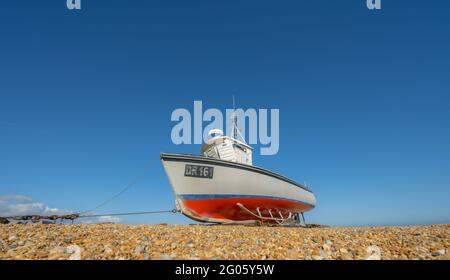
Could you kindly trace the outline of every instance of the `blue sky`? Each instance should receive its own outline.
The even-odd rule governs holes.
[[[255,164],[281,173],[299,182],[307,181],[318,198],[317,208],[306,216],[309,222],[333,225],[392,225],[450,223],[450,88],[449,81],[450,53],[450,3],[446,1],[383,1],[382,11],[368,11],[363,0],[345,1],[310,0],[306,1],[106,1],[82,0],[83,10],[67,11],[65,1],[8,1],[3,2],[0,12],[0,195],[24,195],[49,207],[75,211],[89,209],[121,190],[131,180],[145,174],[139,182],[119,198],[98,211],[102,213],[172,209],[173,195],[159,159],[160,152],[199,153],[199,145],[176,146],[171,143],[171,112],[177,108],[193,109],[193,100],[202,100],[205,108],[231,108],[231,95],[236,96],[240,108],[280,108],[280,150],[277,156],[255,156]],[[125,217],[125,223],[191,223],[181,215]]]

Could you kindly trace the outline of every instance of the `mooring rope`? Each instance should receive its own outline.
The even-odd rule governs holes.
[[[76,213],[63,215],[53,215],[49,216],[39,215],[26,215],[18,216],[20,215],[6,217],[0,216],[0,222],[4,223],[7,220],[35,221],[44,220],[49,220],[53,221],[62,220],[71,220],[72,222],[77,219],[86,218],[92,218],[114,216],[121,216],[144,215],[158,214],[169,213],[175,213],[180,212],[176,209],[159,211],[134,212],[124,213],[102,214],[88,214],[108,204],[119,197],[133,186],[137,184],[146,175],[151,163],[149,163],[144,169],[143,173],[139,175],[127,184],[124,188],[114,195],[107,199],[102,202],[96,206],[88,210]]]
[[[140,215],[157,214],[172,213],[174,214],[178,212],[176,209],[172,209],[174,210],[157,211],[137,212],[123,213],[105,214],[85,215],[81,215],[77,218],[91,218],[100,217],[119,216],[127,216]]]
[[[77,219],[84,218],[104,217],[109,216],[120,216],[143,215],[152,214],[175,213],[179,211],[175,209],[171,210],[159,211],[135,212],[127,213],[101,214],[88,214],[98,209],[103,207],[119,197],[133,186],[143,179],[147,172],[153,163],[149,162],[145,167],[143,172],[137,176],[131,181],[121,190],[117,193],[109,198],[105,200],[96,206],[88,210],[76,213],[63,215],[53,215],[49,216],[41,215],[20,215],[5,217],[0,215],[0,223],[3,223],[7,220],[37,221],[42,220],[49,220],[53,221],[62,220],[71,220],[72,222]],[[4,125],[15,126],[15,124],[5,122],[1,121],[0,125]]]
[[[107,199],[93,208],[82,212],[78,213],[80,216],[87,213],[92,212],[102,207],[103,207],[119,197],[133,186],[143,179],[143,178],[147,173],[147,171],[151,165],[151,163],[149,163],[146,167],[145,165],[144,171],[143,173],[139,175],[131,181],[120,191],[118,193]]]
[[[116,199],[140,181],[144,177],[146,173],[150,166],[146,166],[144,170],[145,172],[137,177],[126,185],[123,189],[111,197],[107,199],[93,208],[88,210],[76,213],[63,215],[53,215],[49,216],[41,215],[26,215],[18,216],[20,215],[6,217],[0,216],[0,220],[4,221],[8,220],[27,221],[32,221],[49,220],[53,221],[62,220],[71,220],[72,222],[75,220],[85,218],[93,218],[115,216],[149,215],[153,214],[176,213],[179,211],[175,209],[159,211],[131,212],[125,213],[99,214],[88,214],[106,205],[112,201]]]
[[[47,220],[55,221],[60,220],[69,220],[73,221],[78,219],[87,218],[109,217],[114,216],[127,216],[140,215],[161,214],[170,213],[174,214],[178,213],[179,210],[173,209],[171,210],[155,211],[135,212],[121,213],[105,214],[101,214],[83,215],[79,214],[57,215],[48,216],[36,215],[14,216],[4,217],[0,217],[1,219],[10,220],[32,221]]]

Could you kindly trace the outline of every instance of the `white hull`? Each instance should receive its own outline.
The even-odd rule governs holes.
[[[309,211],[315,207],[316,201],[314,194],[306,188],[280,175],[261,168],[214,159],[194,156],[174,155],[161,155],[162,162],[176,197],[177,204],[183,213],[196,220],[208,222],[224,222],[236,220],[247,220],[251,218],[236,206],[236,202],[246,205],[250,210],[258,208],[265,209],[276,209],[286,213],[297,213]],[[186,165],[206,166],[213,167],[213,178],[202,178],[185,176]]]

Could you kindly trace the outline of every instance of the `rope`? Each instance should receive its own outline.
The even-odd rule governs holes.
[[[107,214],[89,215],[81,215],[77,218],[93,218],[97,217],[116,216],[129,216],[138,215],[157,214],[172,213],[174,214],[178,212],[176,209],[172,209],[174,210],[158,211],[139,212],[123,213]]]
[[[150,162],[149,164],[145,166],[144,172],[126,185],[124,189],[123,189],[113,196],[107,199],[95,207],[89,210],[84,211],[79,213],[73,214],[71,215],[78,215],[80,216],[87,213],[92,212],[108,204],[115,199],[120,196],[138,182],[145,176],[146,172],[151,164]],[[0,125],[13,126],[22,127],[27,128],[26,125],[16,125],[18,124],[2,121],[0,121]],[[33,129],[42,133],[42,134],[46,134],[49,135],[48,131],[45,131],[41,129],[38,130],[34,128],[31,129]],[[55,135],[52,131],[51,134],[53,136]]]
[[[130,182],[120,191],[116,194],[102,202],[92,209],[77,213],[65,215],[54,215],[50,216],[32,215],[17,216],[3,217],[0,216],[0,220],[4,222],[4,220],[26,220],[30,221],[46,220],[50,220],[54,221],[59,220],[71,220],[72,222],[77,219],[84,218],[90,218],[112,216],[120,216],[143,215],[152,214],[175,213],[179,212],[176,209],[163,211],[132,212],[128,213],[99,214],[94,214],[88,215],[89,212],[92,212],[108,204],[120,196],[128,190],[143,178],[146,174],[149,168],[150,164],[148,164],[145,168],[143,173]]]
[[[29,220],[33,221],[44,220],[54,220],[52,221],[61,220],[71,220],[73,221],[77,219],[86,218],[91,218],[111,216],[126,216],[139,215],[158,214],[171,213],[176,214],[179,210],[173,209],[174,210],[156,211],[137,212],[121,213],[106,214],[84,215],[79,214],[59,215],[46,216],[34,215],[20,216],[0,217],[0,218],[4,219],[19,220]]]
[[[143,179],[143,178],[146,174],[147,169],[149,169],[150,163],[144,168],[144,172],[133,180],[128,183],[123,189],[116,194],[109,198],[104,201],[95,207],[89,210],[88,210],[78,213],[78,215],[82,216],[82,215],[87,213],[92,212],[108,204],[120,196],[133,186],[138,182]]]

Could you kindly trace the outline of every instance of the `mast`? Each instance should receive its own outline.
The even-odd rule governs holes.
[[[232,96],[233,100],[233,105],[232,122],[232,128],[231,134],[232,138],[237,139],[237,117],[235,111],[236,111],[235,104],[235,97],[234,95]]]
[[[238,136],[240,136],[242,142],[246,144],[247,144],[244,137],[242,135],[237,125],[237,118],[235,104],[235,97],[233,94],[233,111],[231,115],[232,121],[231,134],[231,138],[232,138],[238,141]]]

